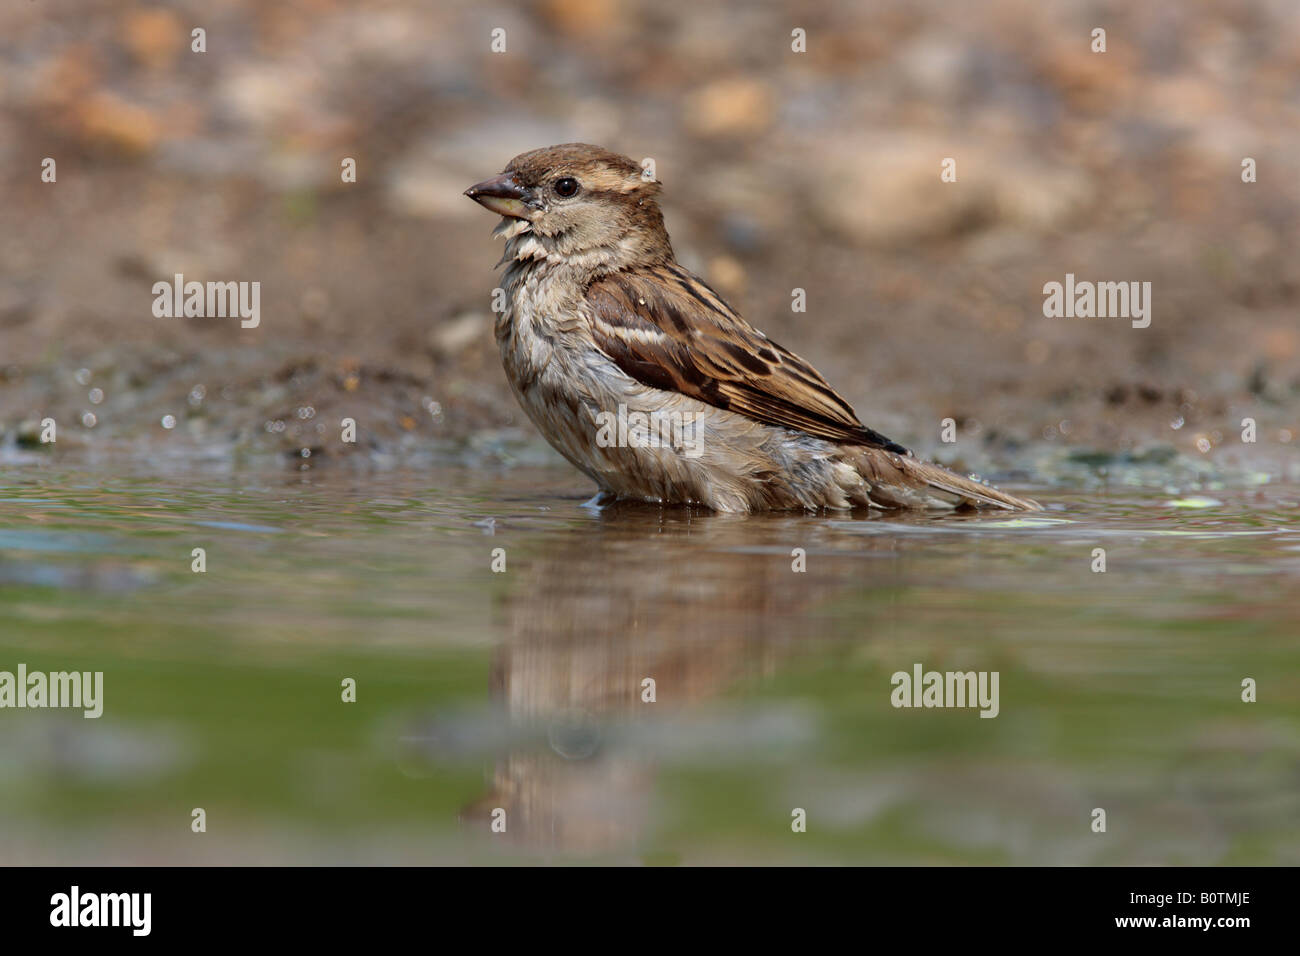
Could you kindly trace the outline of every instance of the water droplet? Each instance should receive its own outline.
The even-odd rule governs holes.
[[[89,401],[93,404],[101,404],[104,398],[104,391],[97,387],[90,390],[88,394]]]
[[[93,428],[97,423],[97,418],[93,412],[85,411],[82,415],[81,420],[84,427],[89,428]]]
[[[305,459],[311,457],[311,448],[303,447],[300,452],[301,457]]]
[[[92,372],[87,368],[80,368],[75,374],[75,379],[78,384],[84,386],[90,383],[92,376]]]
[[[1170,427],[1174,430],[1180,430],[1186,422],[1182,416],[1176,416],[1170,423]]]
[[[166,414],[161,420],[162,427],[169,430],[174,429],[176,422],[176,418],[170,414]]]
[[[198,408],[203,401],[206,395],[206,390],[205,386],[200,384],[195,386],[190,392],[188,398],[188,402],[191,407]]]

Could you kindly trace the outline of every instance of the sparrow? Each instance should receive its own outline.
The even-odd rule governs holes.
[[[501,174],[470,187],[464,194],[503,218],[492,234],[505,238],[503,300],[495,318],[495,334],[510,387],[527,415],[558,452],[598,485],[597,503],[617,498],[663,503],[704,505],[718,512],[743,513],[772,510],[973,508],[1039,510],[1040,506],[915,457],[907,448],[862,424],[852,408],[813,366],[750,325],[710,285],[677,263],[657,200],[662,186],[630,158],[588,144],[565,144],[528,151],[512,159]]]

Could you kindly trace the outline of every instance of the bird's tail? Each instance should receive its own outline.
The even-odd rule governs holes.
[[[1018,511],[1040,511],[1043,507],[1035,501],[1015,497],[990,486],[955,473],[939,465],[906,455],[902,455],[883,449],[867,448],[855,463],[863,477],[871,487],[870,500],[884,507],[920,508],[949,507],[987,507]]]

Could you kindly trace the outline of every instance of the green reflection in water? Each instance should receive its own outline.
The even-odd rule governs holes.
[[[1116,495],[1040,495],[1066,507],[1028,520],[993,516],[729,516],[632,506],[590,512],[567,471],[101,476],[42,468],[11,471],[0,488],[0,668],[103,670],[106,716],[89,721],[67,712],[0,710],[0,848],[8,862],[480,862],[593,859],[637,862],[1300,863],[1300,627],[1300,489],[1271,486],[1180,498],[1128,489]],[[1001,713],[892,708],[890,674],[918,663],[933,671],[998,671]],[[1240,702],[1244,677],[1259,681],[1259,703]],[[190,833],[192,808],[208,811],[208,833]],[[1093,807],[1107,809],[1107,834],[1089,831]],[[790,832],[793,808],[808,811],[808,833]],[[357,680],[357,703],[339,700],[344,677]],[[207,572],[191,572],[192,549],[205,549]],[[497,808],[506,811],[507,834],[489,832]],[[1107,573],[1093,573],[1094,548],[1106,549]],[[506,572],[491,572],[493,548],[505,549]],[[792,571],[793,549],[804,549],[807,571]]]

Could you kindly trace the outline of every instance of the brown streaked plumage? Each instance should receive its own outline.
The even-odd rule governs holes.
[[[1035,511],[1036,505],[915,458],[907,449],[867,427],[810,364],[752,327],[704,282],[676,263],[656,200],[661,184],[643,178],[636,162],[598,147],[570,144],[531,151],[513,159],[501,175],[472,187],[465,194],[504,217],[495,234],[505,236],[507,310],[497,315],[496,332],[507,377],[523,408],[555,448],[610,495],[673,503],[697,502],[724,512],[803,508],[986,506]],[[691,431],[664,432],[659,442],[609,441],[608,423],[613,416],[689,422]]]
[[[809,364],[746,323],[711,288],[673,262],[633,272],[617,272],[595,280],[588,289],[595,342],[624,372],[641,382],[688,395],[715,407],[735,411],[761,422],[799,430],[832,441],[888,449],[905,454],[907,450],[859,423],[852,409]]]

